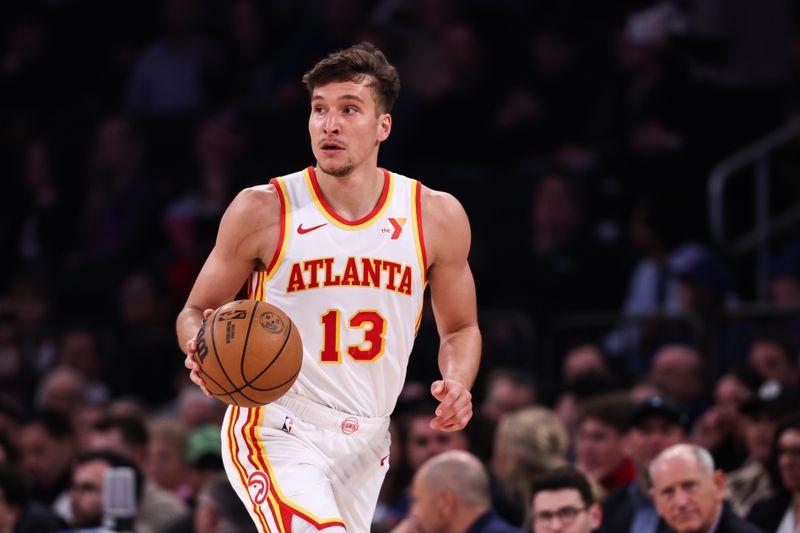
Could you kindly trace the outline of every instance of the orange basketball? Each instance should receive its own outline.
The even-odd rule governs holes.
[[[222,305],[204,322],[197,336],[197,355],[201,368],[200,375],[204,380],[208,391],[224,402],[245,407],[254,407],[270,403],[285,393],[292,386],[300,371],[303,355],[302,342],[296,326],[282,310],[268,303],[252,300],[239,300]]]

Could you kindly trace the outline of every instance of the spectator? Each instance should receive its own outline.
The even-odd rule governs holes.
[[[635,406],[628,422],[628,431],[626,437],[628,448],[636,468],[637,475],[636,480],[611,493],[603,503],[603,528],[610,532],[629,533],[660,533],[666,531],[666,524],[660,520],[649,494],[650,485],[647,473],[648,464],[662,451],[672,445],[687,441],[688,417],[676,404],[663,397],[655,396],[642,401]]]
[[[786,418],[776,427],[772,443],[770,462],[770,467],[773,484],[773,495],[754,504],[746,518],[769,533],[782,533],[786,531],[795,532],[800,524],[800,513],[796,512],[797,506],[796,502],[800,500],[800,415],[795,411],[792,415]]]
[[[416,473],[412,482],[412,504],[409,517],[403,520],[392,532],[397,533],[420,533],[432,531],[439,531],[443,533],[521,533],[520,529],[513,527],[496,514],[491,505],[489,476],[481,462],[474,456],[466,452],[453,450],[442,453],[425,462]]]
[[[426,401],[414,405],[400,417],[400,429],[404,437],[405,466],[407,467],[406,478],[410,480],[414,474],[426,461],[439,454],[449,450],[456,450],[467,451],[470,447],[470,443],[467,433],[463,430],[455,432],[446,432],[431,428],[430,423],[434,416],[435,407]],[[406,490],[404,497],[388,510],[390,514],[401,517],[406,516],[410,507],[410,496]]]
[[[61,518],[68,520],[70,516],[67,491],[70,481],[71,464],[76,454],[75,436],[70,420],[63,413],[52,411],[40,411],[31,418],[24,421],[21,430],[20,449],[22,453],[22,469],[32,480],[32,498],[50,507]]]
[[[608,493],[633,481],[636,475],[636,470],[624,443],[627,424],[632,408],[632,403],[626,393],[614,393],[608,395],[592,397],[585,405],[579,422],[575,443],[575,465]]]
[[[511,523],[521,525],[526,521],[529,510],[531,484],[537,477],[550,470],[567,464],[566,458],[569,442],[567,431],[560,419],[551,410],[540,407],[529,407],[504,417],[499,423],[495,437],[495,443],[490,465],[490,469],[496,483],[494,490],[494,499],[495,507],[502,516]]]
[[[86,190],[78,241],[72,256],[73,269],[70,273],[69,293],[82,291],[80,300],[86,300],[88,296],[98,295],[92,306],[81,311],[99,313],[109,312],[110,308],[97,308],[97,304],[106,300],[108,285],[119,282],[119,277],[130,263],[142,259],[134,250],[148,249],[153,243],[158,196],[156,184],[146,167],[144,140],[132,121],[124,116],[112,116],[98,125],[94,145],[89,158],[89,182]]]
[[[713,459],[708,451],[699,446],[687,444],[677,444],[661,452],[652,462],[649,468],[649,474],[652,481],[651,494],[660,515],[676,533],[763,533],[760,529],[738,517],[724,502],[725,494],[725,474],[720,470],[715,470]]]
[[[133,462],[123,456],[110,452],[89,452],[78,457],[74,465],[70,490],[71,517],[70,524],[76,532],[102,526],[105,513],[103,495],[107,472],[113,468],[130,468],[134,474],[134,495],[138,513],[138,508],[142,487],[142,480],[141,473]]]
[[[159,275],[143,270],[136,270],[128,274],[119,284],[116,320],[114,331],[118,347],[113,365],[113,383],[115,393],[132,395],[154,406],[160,406],[174,399],[177,393],[178,376],[185,377],[182,371],[179,375],[180,358],[175,356],[173,333],[166,323],[169,307]]]
[[[193,496],[193,488],[192,471],[186,457],[186,452],[189,433],[188,429],[181,421],[170,418],[159,418],[150,423],[149,436],[146,471],[149,478],[153,480],[158,486],[172,493],[184,502],[188,502]]]
[[[221,426],[212,424],[200,427],[191,431],[187,440],[186,458],[194,473],[194,493],[198,494],[211,478],[224,470],[221,445]]]
[[[147,464],[147,457],[149,436],[144,421],[136,416],[126,415],[110,415],[96,422],[88,438],[90,451],[112,452],[127,458],[134,462],[144,477],[137,521],[137,533],[159,533],[168,525],[188,517],[188,509],[185,503],[170,491],[160,487],[148,476],[144,474],[144,468]]]
[[[792,389],[782,386],[776,382],[766,382],[759,390],[757,396],[744,403],[740,408],[747,458],[744,464],[727,476],[727,485],[728,497],[734,511],[741,516],[746,516],[754,503],[773,494],[768,465],[776,425],[781,418],[791,413],[800,403],[800,392],[796,389]]]
[[[81,409],[87,404],[87,386],[86,381],[80,373],[73,369],[65,366],[55,368],[43,377],[37,391],[37,407],[41,409],[59,412],[74,421]]]
[[[95,404],[108,402],[110,398],[105,372],[109,354],[103,350],[100,334],[88,327],[75,326],[67,329],[61,334],[58,357],[58,364],[77,371],[86,382],[84,395],[87,401]]]
[[[25,484],[22,472],[10,465],[0,462],[0,533],[48,533],[56,531],[60,528],[60,522],[46,507],[39,503],[31,500],[29,492]]]
[[[729,471],[739,467],[744,460],[744,428],[740,407],[755,396],[753,385],[757,378],[746,371],[731,371],[721,376],[714,387],[715,402],[695,421],[692,431],[692,442],[705,448],[712,454],[718,467],[725,471]]]
[[[480,413],[496,425],[503,416],[536,403],[536,391],[533,376],[524,371],[508,368],[495,368],[487,378],[485,396],[480,408]]]
[[[206,396],[196,387],[192,385],[187,385],[180,390],[177,400],[177,414],[179,419],[190,429],[196,429],[211,424],[222,425],[225,412],[225,404],[216,398]]]
[[[532,533],[590,533],[597,530],[601,522],[602,508],[596,501],[588,479],[577,470],[571,467],[563,467],[544,474],[533,482],[532,492],[531,513],[533,525]]]
[[[604,376],[611,378],[612,372],[601,346],[593,343],[584,343],[576,346],[567,351],[564,357],[562,368],[562,381],[569,384],[577,382],[581,378],[587,375]]]
[[[452,432],[445,432],[430,428],[430,422],[433,418],[434,408],[425,403],[412,411],[404,418],[405,430],[406,456],[407,462],[412,471],[416,472],[427,460],[445,451],[452,450],[469,450],[469,441],[464,431]]]
[[[682,311],[679,296],[679,281],[675,274],[709,253],[705,247],[691,241],[685,223],[675,224],[674,208],[679,200],[674,191],[656,190],[643,197],[635,208],[631,218],[631,235],[635,245],[641,249],[644,254],[635,267],[631,275],[623,309],[625,315],[634,318],[637,322],[625,325],[613,331],[605,340],[605,347],[610,356],[624,361],[629,372],[636,377],[641,377],[646,371],[647,357],[651,352],[658,337],[660,322],[651,323],[643,318],[676,315]]]
[[[208,101],[208,87],[203,83],[207,79],[210,55],[209,45],[199,33],[198,4],[193,0],[170,0],[164,4],[165,34],[149,46],[137,62],[128,85],[127,109],[136,114],[147,116],[170,116],[195,113]]]
[[[699,350],[693,346],[685,344],[674,343],[663,346],[654,354],[651,364],[650,379],[668,397],[682,406],[689,413],[690,418],[702,411],[703,407],[705,385],[703,359]]]
[[[747,360],[749,365],[762,380],[774,380],[789,386],[797,385],[800,381],[800,375],[798,367],[797,352],[790,342],[780,334],[764,333],[754,337],[747,350]]]
[[[256,527],[245,508],[224,474],[220,474],[210,479],[199,495],[196,508],[194,512],[194,533],[257,533]]]

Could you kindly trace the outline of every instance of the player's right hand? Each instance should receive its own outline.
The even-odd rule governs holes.
[[[200,388],[206,396],[212,396],[212,393],[207,389],[204,380],[199,376],[200,365],[197,359],[197,347],[196,336],[186,342],[186,356],[184,362],[184,366],[190,370],[190,380]],[[203,319],[204,321],[215,311],[212,309],[206,309],[203,313]]]

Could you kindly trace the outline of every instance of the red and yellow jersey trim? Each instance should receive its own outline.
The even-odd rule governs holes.
[[[269,492],[265,502],[278,528],[279,533],[291,533],[291,523],[293,516],[297,516],[313,526],[318,530],[334,527],[346,528],[341,518],[332,518],[322,519],[300,506],[289,501],[282,492],[267,457],[263,441],[258,438],[257,431],[258,423],[262,419],[264,407],[248,408],[247,419],[240,431],[248,452],[247,458],[252,468],[265,473],[269,481]],[[232,451],[232,459],[246,488],[246,469],[239,462],[238,450]],[[229,431],[229,437],[233,438],[233,431],[242,407],[232,407],[233,411]],[[257,514],[261,520],[263,513],[263,507],[258,507]],[[265,531],[269,532],[265,519],[262,523]]]
[[[280,208],[280,218],[279,239],[270,262],[264,271],[259,271],[253,272],[252,278],[247,292],[248,298],[254,299],[260,301],[266,301],[266,282],[273,276],[284,256],[288,243],[291,215],[290,205],[285,187],[282,178],[273,178],[270,182],[275,188],[278,193]]]
[[[309,166],[304,173],[307,185],[314,201],[318,208],[329,221],[341,229],[350,230],[358,230],[369,226],[379,219],[383,215],[391,201],[393,190],[393,178],[392,173],[384,169],[380,169],[384,172],[384,184],[382,193],[377,203],[370,213],[358,220],[354,221],[347,220],[332,209],[325,199],[319,186],[313,167]]]
[[[420,182],[416,180],[412,180],[412,206],[413,226],[417,251],[419,259],[422,276],[423,286],[427,286],[427,256],[423,231],[421,201],[422,186]]]

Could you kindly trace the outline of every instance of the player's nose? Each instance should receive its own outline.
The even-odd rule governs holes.
[[[340,128],[340,124],[338,119],[335,113],[329,113],[326,117],[323,124],[323,128],[324,132],[328,134],[333,133],[338,133]]]

